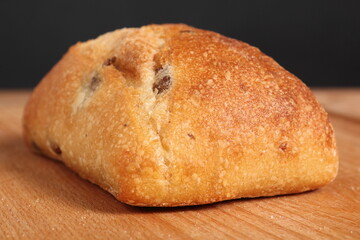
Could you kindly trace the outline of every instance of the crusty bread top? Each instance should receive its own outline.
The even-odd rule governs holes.
[[[44,154],[62,161],[85,177],[109,190],[120,200],[135,205],[152,205],[169,206],[204,203],[240,197],[251,197],[304,191],[324,185],[335,177],[337,170],[337,155],[333,130],[326,113],[309,90],[301,81],[259,50],[243,42],[214,33],[179,24],[165,24],[118,30],[101,36],[94,40],[76,44],[46,76],[34,91],[25,111],[24,120],[24,132],[27,143],[41,150]]]

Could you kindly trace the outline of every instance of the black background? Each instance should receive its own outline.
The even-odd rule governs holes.
[[[28,1],[0,0],[1,54],[0,61],[0,69],[1,75],[0,88],[25,88],[34,87],[68,49],[74,43],[96,37],[100,34],[124,27],[136,27],[152,23],[182,22],[196,27],[215,31],[230,37],[242,40],[260,48],[264,52],[272,57],[288,70],[296,75],[310,86],[360,86],[360,0],[354,0],[264,1],[257,0],[241,1],[143,1],[130,0],[126,1],[64,1]]]

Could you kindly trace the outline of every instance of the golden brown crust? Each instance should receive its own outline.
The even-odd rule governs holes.
[[[108,190],[119,200],[132,205],[147,206],[173,206],[203,204],[235,198],[265,196],[300,192],[318,188],[333,180],[337,173],[338,161],[333,130],[326,113],[306,86],[299,80],[257,49],[245,43],[210,32],[179,24],[145,26],[138,29],[123,29],[105,34],[94,40],[76,44],[44,78],[34,91],[26,107],[24,115],[24,136],[28,145],[48,156],[61,161],[84,177]]]

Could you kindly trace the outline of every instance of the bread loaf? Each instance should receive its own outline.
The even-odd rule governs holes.
[[[332,181],[337,174],[338,160],[333,130],[326,113],[305,84],[255,47],[213,32],[198,29],[182,24],[166,24],[122,29],[102,35],[94,40],[75,44],[42,80],[34,90],[25,108],[23,122],[24,137],[27,144],[33,150],[51,158],[59,160],[83,177],[107,190],[124,203],[140,206],[173,206],[206,204],[230,199],[277,195],[302,192],[318,188]]]

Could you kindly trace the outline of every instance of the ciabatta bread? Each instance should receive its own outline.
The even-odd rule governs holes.
[[[302,192],[321,187],[334,179],[339,168],[333,130],[326,113],[306,85],[256,48],[237,40],[228,38],[216,33],[182,25],[167,24],[117,30],[86,42],[74,45],[36,87],[25,109],[24,118],[24,135],[26,142],[33,150],[63,162],[81,176],[109,191],[119,200],[131,205],[146,206],[174,206],[203,204],[236,198],[266,196]]]

